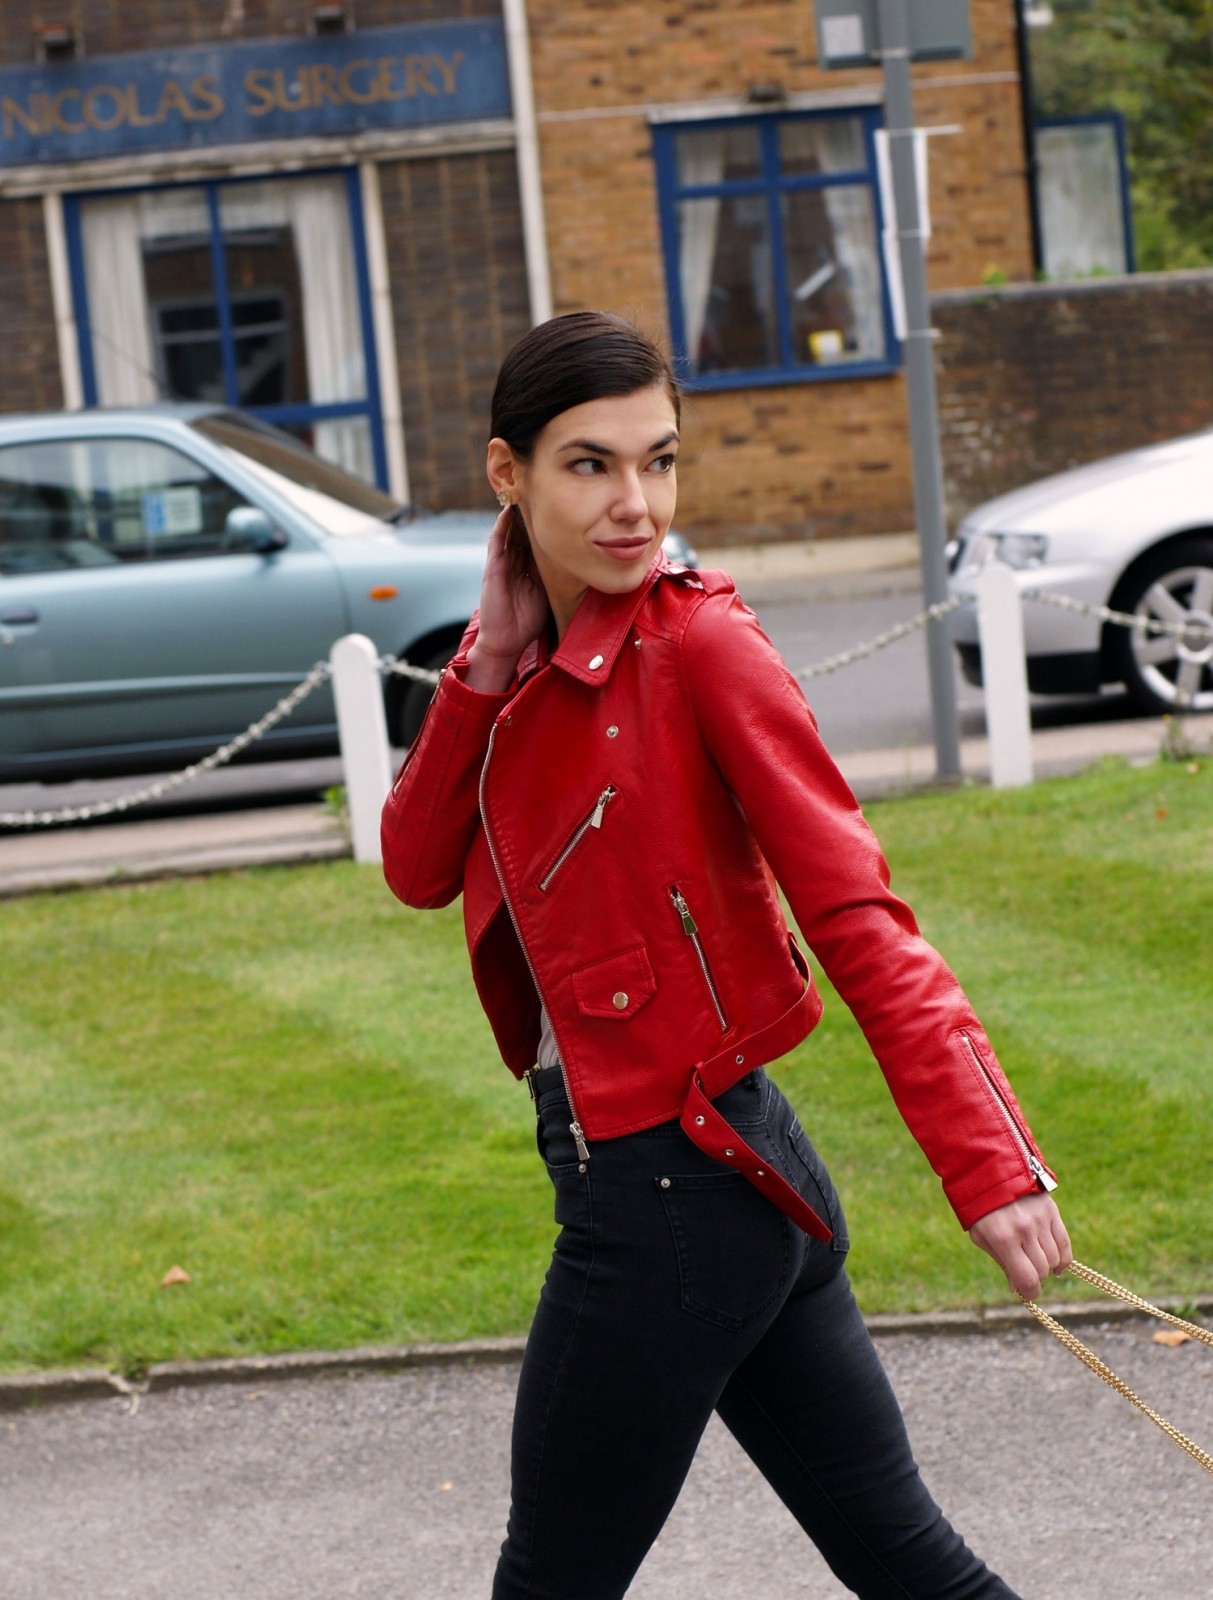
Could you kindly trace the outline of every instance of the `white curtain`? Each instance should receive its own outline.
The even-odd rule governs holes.
[[[306,344],[312,401],[357,401],[367,397],[365,348],[344,185],[337,178],[285,185],[302,279]],[[374,474],[369,427],[364,417],[324,421],[315,427],[317,453],[371,482]]]
[[[82,208],[82,233],[92,353],[100,405],[144,405],[160,397],[152,350],[141,246],[142,197],[133,195],[87,201]]]
[[[885,355],[879,256],[875,232],[871,190],[866,186],[829,187],[824,190],[826,209],[833,235],[835,256],[850,292],[858,348],[855,355],[864,359],[879,359]],[[826,170],[844,170],[855,163],[856,127],[850,120],[826,118],[820,126],[826,153]]]
[[[340,177],[232,184],[221,189],[220,215],[225,234],[279,227],[291,228],[300,275],[310,402],[364,401],[367,394],[366,357],[345,188]],[[208,243],[211,226],[205,192],[195,187],[87,201],[82,207],[82,228],[93,354],[101,405],[148,404],[159,398],[143,257],[144,245],[169,237]],[[375,477],[370,432],[365,417],[320,422],[314,430],[317,453],[369,481]]]
[[[687,356],[693,368],[698,364],[702,336],[712,287],[722,199],[714,197],[682,201],[679,205],[679,262]],[[726,131],[714,130],[681,135],[678,141],[679,183],[687,186],[717,184],[722,180]]]

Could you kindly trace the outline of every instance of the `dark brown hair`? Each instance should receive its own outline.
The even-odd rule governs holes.
[[[530,459],[538,435],[551,419],[573,407],[597,399],[624,396],[655,386],[664,387],[678,419],[680,412],[680,394],[672,369],[657,345],[625,318],[612,313],[591,311],[562,315],[534,327],[511,350],[500,367],[492,402],[491,419],[492,437],[501,437],[522,460]]]

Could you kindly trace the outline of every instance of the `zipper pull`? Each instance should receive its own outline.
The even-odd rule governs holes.
[[[688,937],[695,937],[698,932],[697,926],[691,914],[690,909],[679,888],[675,887],[670,890],[671,898],[681,919],[684,931]]]
[[[595,808],[590,820],[590,826],[595,829],[601,829],[606,805],[616,792],[613,786],[608,786],[599,797]]]
[[[579,1159],[583,1163],[590,1159],[590,1153],[579,1121],[574,1119],[569,1126],[575,1142]]]
[[[1052,1193],[1058,1186],[1056,1181],[1048,1173],[1038,1158],[1030,1154],[1028,1161],[1029,1168],[1043,1191]]]

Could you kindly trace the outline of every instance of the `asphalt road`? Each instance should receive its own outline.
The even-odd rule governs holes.
[[[129,1400],[96,1401],[0,1416],[0,1595],[13,1600],[485,1600],[506,1514],[508,1434],[516,1367],[419,1368],[399,1374],[181,1390]],[[877,1340],[900,1395],[926,1481],[971,1544],[1028,1600],[1209,1600],[1213,1565],[1209,1476],[1044,1333],[1035,1330],[955,1336],[896,1335]],[[629,1593],[636,1600],[741,1600],[757,1593],[821,1600],[846,1594],[722,1427],[713,1422],[672,1518]],[[1087,1332],[1087,1341],[1155,1407],[1203,1444],[1213,1446],[1213,1351],[1196,1343],[1170,1349],[1151,1342],[1149,1324]]]

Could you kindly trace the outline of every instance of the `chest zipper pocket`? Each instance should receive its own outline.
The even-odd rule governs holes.
[[[990,1092],[1001,1114],[1027,1168],[1041,1189],[1046,1192],[1051,1192],[1057,1188],[1057,1183],[1049,1174],[1042,1163],[1032,1152],[1010,1108],[986,1067],[969,1034],[961,1030],[959,1037],[973,1065]]]
[[[691,942],[706,984],[721,1031],[726,1033],[728,1025],[697,926],[686,900],[678,886],[674,885],[669,888],[670,899],[681,921],[684,933]]]
[[[556,858],[539,881],[539,889],[545,893],[574,853],[588,832],[601,828],[606,809],[611,800],[615,798],[618,792],[615,786],[608,784],[599,796],[591,812],[574,831]]]

